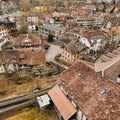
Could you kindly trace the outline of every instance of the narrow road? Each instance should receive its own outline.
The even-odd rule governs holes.
[[[68,69],[69,67],[56,61],[54,60],[50,61],[56,64],[57,64],[65,69]]]

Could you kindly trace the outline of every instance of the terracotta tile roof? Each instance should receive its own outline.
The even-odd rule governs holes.
[[[102,35],[104,38],[105,36],[105,35],[103,31],[99,30],[93,30],[95,31],[91,31],[84,34],[83,36],[88,39],[92,38],[93,36]]]
[[[75,27],[69,31],[72,33],[82,35],[86,33],[89,29],[84,27]]]
[[[15,22],[24,21],[25,21],[25,16],[23,15],[21,16],[14,16],[14,18]]]
[[[70,52],[72,54],[77,54],[82,51],[82,50],[86,48],[87,47],[83,44],[81,43],[83,42],[79,42],[78,40],[78,42],[74,40],[72,40],[67,44],[65,46],[68,52]]]
[[[120,21],[120,18],[116,17],[106,16],[104,18],[103,24],[105,25],[109,22],[111,22],[112,26],[113,27],[117,25],[119,25]]]
[[[55,105],[64,119],[65,120],[67,120],[73,116],[76,112],[77,111],[72,104],[66,97],[60,89],[58,85],[57,85],[51,89],[48,93]]]
[[[8,51],[0,51],[0,57],[1,55],[0,60],[0,64],[6,63],[7,64],[13,63],[15,63],[13,62],[18,63],[18,55],[19,57],[17,50],[10,50]]]
[[[115,80],[116,83],[117,78],[120,73],[120,60],[108,68],[106,69],[104,74],[106,75],[104,76],[110,79]]]
[[[100,74],[96,74],[95,71],[83,63],[84,62],[79,61],[70,67],[70,68],[59,75],[58,74],[57,80],[60,85],[61,83],[65,90],[70,96],[77,104],[80,108],[86,115],[89,120],[112,120],[119,120],[120,118],[120,88],[116,85],[112,83],[108,80],[103,78],[101,78]],[[102,92],[101,91],[105,91],[102,95]]]
[[[98,35],[102,36],[102,39],[105,39],[106,38],[106,34],[102,31],[100,30],[96,30],[94,31],[89,31],[83,34],[83,37],[87,38],[90,44],[93,44],[91,40],[90,39],[95,36],[100,36]]]
[[[101,70],[109,69],[109,67],[117,63],[120,59],[120,49],[119,48],[115,50],[114,49],[112,53],[107,53],[106,55],[102,55],[99,59],[100,60],[96,62],[95,65],[95,71],[98,72],[103,71]]]
[[[110,34],[111,38],[114,34],[114,36],[120,34],[120,26],[116,26],[118,27],[113,27],[110,29],[103,30],[107,33],[108,33],[109,36]]]
[[[23,43],[25,41],[29,41],[27,42],[31,41],[31,45],[41,45],[42,41],[41,38],[36,36],[37,35],[31,34],[20,34],[17,38],[13,39],[12,45],[13,47],[17,47],[21,46],[19,47],[24,46],[28,46],[24,44],[23,46]]]
[[[30,12],[25,16],[30,17],[40,17],[41,13],[37,12]]]
[[[27,49],[25,50],[20,50],[18,51],[19,55],[19,64],[36,65],[45,64],[46,62],[45,55],[45,51],[40,49]]]
[[[87,5],[81,4],[80,5],[73,7],[70,8],[71,14],[74,18],[78,19],[83,18],[88,18],[88,16],[89,16],[91,11]]]

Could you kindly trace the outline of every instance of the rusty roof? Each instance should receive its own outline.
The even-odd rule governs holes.
[[[86,48],[87,47],[83,44],[81,43],[83,42],[72,40],[67,44],[65,46],[68,52],[70,52],[70,53],[75,55],[76,54],[80,54],[78,53],[82,51],[82,50]]]
[[[12,45],[16,47],[19,46],[26,46],[22,43],[24,43],[24,41],[31,41],[31,44],[34,45],[41,45],[42,41],[41,38],[33,34],[20,34],[17,38],[13,39]]]
[[[120,73],[120,60],[105,70],[105,77],[107,77],[108,78],[116,81],[118,76]]]
[[[45,55],[45,51],[41,49],[37,48],[39,49],[30,49],[22,50],[18,50],[19,55],[20,56],[18,57],[22,59],[19,59],[19,63],[20,64],[35,65],[44,64],[46,63]]]
[[[76,112],[77,111],[72,104],[63,93],[60,89],[58,85],[57,85],[51,89],[48,93],[54,103],[61,114],[64,119],[65,120],[67,120],[73,116]]]
[[[100,74],[95,73],[95,71],[81,61],[79,61],[70,67],[70,68],[59,75],[57,76],[57,80],[59,84],[61,84],[69,95],[77,104],[82,110],[88,118],[90,120],[120,120],[120,88],[115,84],[114,84],[110,81],[104,78],[102,78]],[[101,95],[101,91],[105,91],[105,93]],[[78,75],[81,74],[81,76]]]

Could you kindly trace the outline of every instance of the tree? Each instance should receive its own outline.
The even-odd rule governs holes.
[[[53,36],[54,35],[50,34],[48,36],[48,42],[53,42]]]
[[[0,61],[0,66],[3,65],[4,66],[5,74],[6,76],[10,71],[10,70],[8,66],[12,65],[16,65],[17,61],[16,57],[11,53],[8,51],[1,51],[0,54],[1,54]],[[15,68],[15,67],[14,66],[14,68]]]
[[[96,12],[99,12],[98,6],[96,9]]]
[[[26,24],[24,22],[23,24],[18,32],[20,34],[26,34],[28,29]]]
[[[106,3],[102,1],[102,3],[104,7],[102,10],[102,12],[106,12]]]
[[[12,45],[11,42],[7,41],[9,42],[7,42],[1,46],[2,50],[12,49]]]
[[[3,11],[1,9],[0,11],[0,15],[3,15]]]

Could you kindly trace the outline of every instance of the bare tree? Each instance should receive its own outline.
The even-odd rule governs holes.
[[[9,73],[10,71],[9,66],[12,65],[16,64],[17,60],[16,56],[15,56],[8,51],[1,51],[0,63],[0,67],[2,64],[4,67],[5,73]]]

